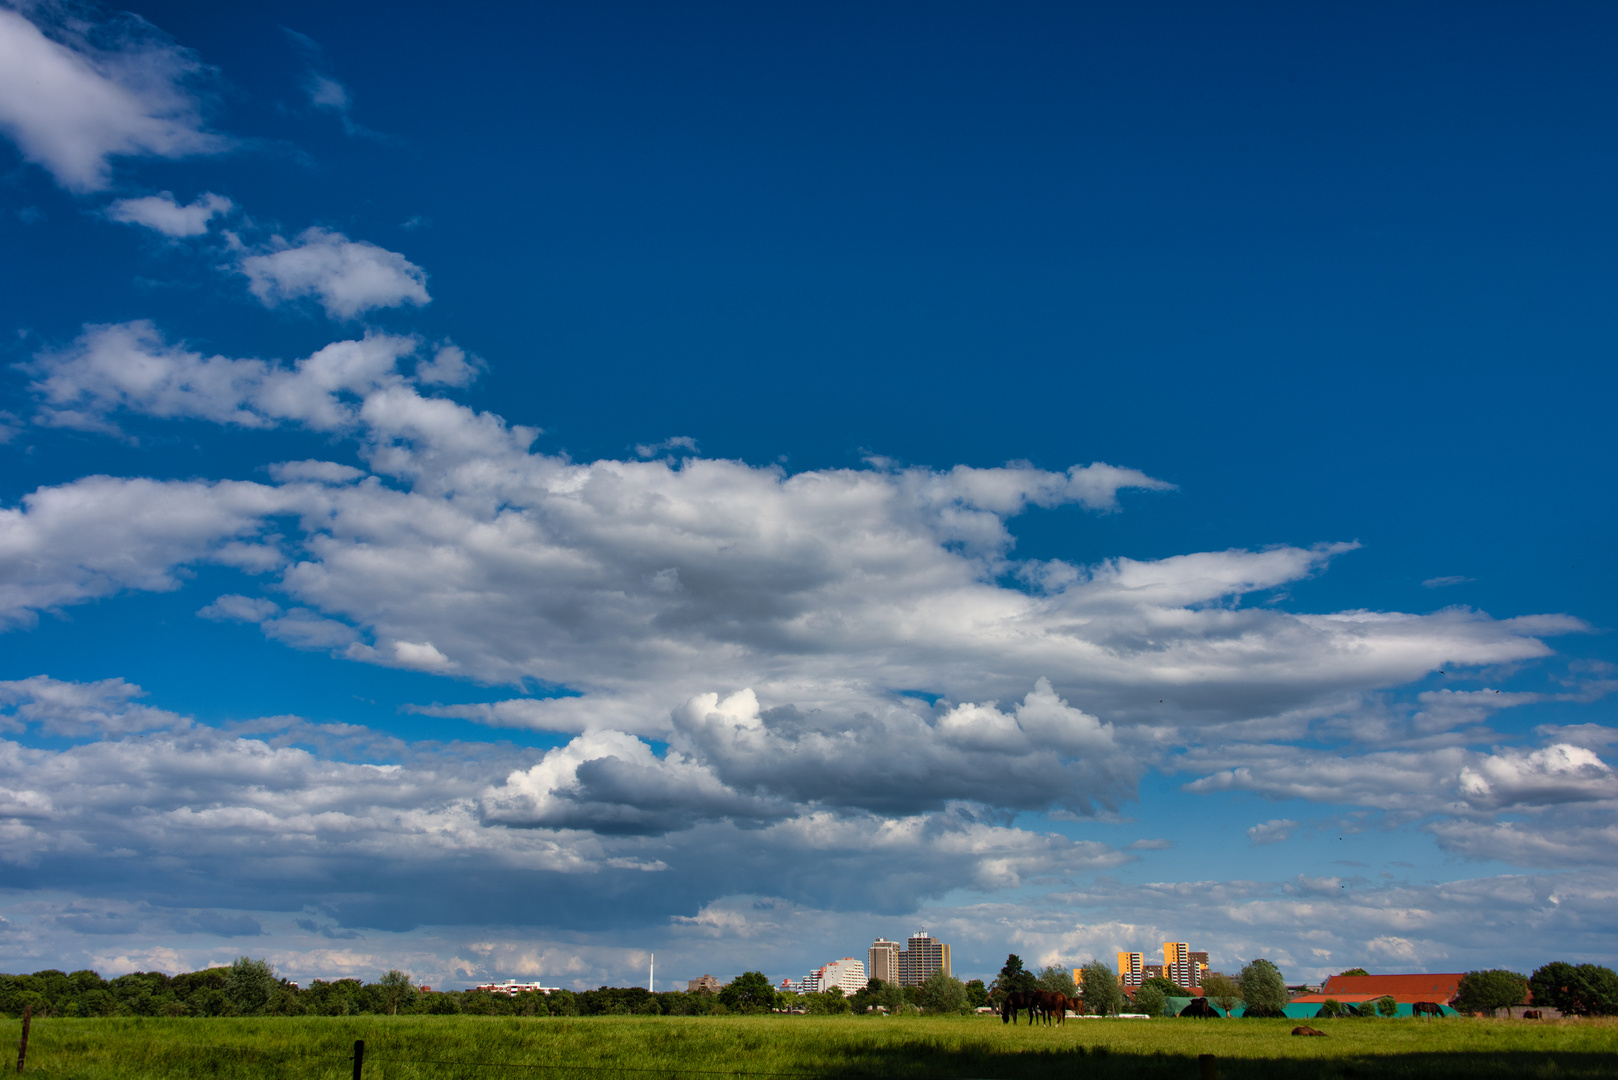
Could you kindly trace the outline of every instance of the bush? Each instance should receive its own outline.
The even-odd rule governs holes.
[[[1392,1018],[1398,1016],[1398,1003],[1395,998],[1390,995],[1385,995],[1375,1001],[1375,1007],[1378,1014],[1385,1018]]]

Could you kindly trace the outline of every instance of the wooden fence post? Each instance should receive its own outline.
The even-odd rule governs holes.
[[[1198,1059],[1200,1071],[1200,1080],[1218,1080],[1216,1056],[1212,1054],[1200,1054]]]
[[[353,1080],[361,1080],[363,1062],[365,1045],[363,1040],[356,1040],[354,1045],[353,1062]]]
[[[28,1039],[31,1022],[31,1003],[25,1007],[22,1019],[22,1023],[16,1068],[18,1073],[23,1072],[26,1055]]]

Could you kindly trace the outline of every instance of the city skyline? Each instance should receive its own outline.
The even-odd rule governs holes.
[[[0,4],[0,970],[184,971],[260,955],[294,981],[406,971],[426,985],[644,986],[652,971],[801,973],[917,926],[934,942],[881,961],[988,981],[1013,952],[1032,970],[1190,942],[1229,971],[1262,956],[1300,983],[1350,968],[1451,971],[1618,957],[1618,768],[1618,494],[1610,420],[1618,73],[1602,49],[1618,29],[1612,5],[1293,8],[1271,4],[756,6],[333,4]]]

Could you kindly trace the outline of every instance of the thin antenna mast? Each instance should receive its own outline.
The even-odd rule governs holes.
[[[655,953],[650,954],[649,975],[649,984],[648,988],[650,992],[655,993]]]

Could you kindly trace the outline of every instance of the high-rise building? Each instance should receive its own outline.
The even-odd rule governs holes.
[[[1209,974],[1209,954],[1205,951],[1193,951],[1189,954],[1192,962],[1193,972],[1193,977],[1197,986],[1201,986],[1205,976]]]
[[[715,977],[706,974],[699,979],[688,981],[688,993],[705,992],[717,993],[722,988],[720,983]]]
[[[1133,988],[1141,985],[1144,978],[1143,961],[1143,953],[1119,951],[1116,955],[1120,983],[1124,986]]]
[[[878,979],[885,983],[898,983],[898,959],[902,950],[898,943],[879,937],[868,949],[868,969],[870,978]]]
[[[952,975],[951,947],[919,931],[907,939],[907,948],[898,954],[897,981],[900,985],[920,985],[933,975],[941,972],[946,975]]]
[[[1187,988],[1199,985],[1200,970],[1192,959],[1188,944],[1183,942],[1175,943],[1163,944],[1164,956],[1164,977],[1181,987]]]
[[[854,958],[843,958],[831,962],[809,973],[803,980],[803,992],[823,992],[835,986],[841,989],[845,995],[851,995],[867,986],[864,963]]]

